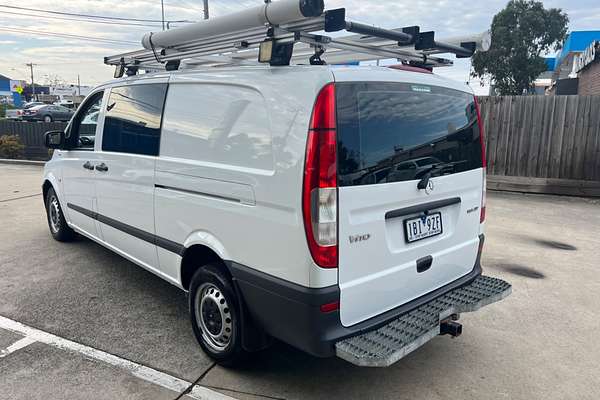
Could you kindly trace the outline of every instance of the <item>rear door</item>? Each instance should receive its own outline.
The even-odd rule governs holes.
[[[482,153],[476,106],[472,94],[438,86],[392,82],[336,82],[338,137],[339,223],[339,274],[341,318],[343,325],[350,326],[422,296],[467,274],[473,269],[478,251],[483,178]],[[418,188],[419,181],[425,186],[422,190]]]

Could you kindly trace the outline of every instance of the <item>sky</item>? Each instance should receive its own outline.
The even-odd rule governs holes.
[[[112,78],[113,68],[103,65],[103,57],[140,48],[139,41],[145,32],[161,30],[160,23],[136,22],[128,21],[129,25],[119,25],[112,23],[94,23],[70,20],[71,16],[62,16],[8,8],[1,6],[13,6],[74,13],[126,18],[161,20],[161,0],[60,0],[56,1],[40,0],[0,0],[0,74],[16,79],[30,80],[30,72],[25,63],[34,63],[35,82],[40,83],[57,80],[76,83],[78,74],[82,84],[93,86]],[[476,33],[489,29],[493,16],[505,6],[507,0],[415,0],[411,1],[387,0],[325,0],[326,9],[346,7],[348,19],[389,28],[418,25],[424,30],[436,30],[436,38]],[[597,0],[543,1],[545,7],[561,7],[570,17],[570,30],[600,30],[600,4]],[[202,0],[164,0],[166,20],[201,20],[203,14]],[[215,17],[248,7],[262,4],[264,0],[209,0],[210,17]],[[469,79],[470,61],[457,59],[454,66],[436,69],[436,73],[461,81]],[[477,79],[470,79],[470,84],[477,93],[484,94],[488,89]],[[78,36],[68,38],[39,35],[40,31]]]

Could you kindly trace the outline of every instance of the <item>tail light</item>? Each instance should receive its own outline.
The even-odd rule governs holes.
[[[482,201],[480,211],[480,223],[483,223],[485,221],[486,213],[486,182],[487,166],[485,146],[485,141],[483,123],[481,117],[480,109],[476,96],[474,100],[477,113],[477,117],[479,129],[481,146],[481,153],[483,173],[482,192]]]
[[[313,259],[318,266],[325,268],[337,268],[338,264],[337,200],[338,196],[337,183],[336,117],[335,110],[335,87],[332,83],[325,86],[320,92],[315,103],[309,129],[306,152],[304,173],[303,192],[303,212],[304,224],[308,245]]]

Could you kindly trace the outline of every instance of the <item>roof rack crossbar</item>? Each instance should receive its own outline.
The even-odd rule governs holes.
[[[346,12],[343,8],[324,11],[324,0],[281,0],[265,2],[262,6],[254,7],[226,16],[216,18],[173,30],[146,34],[142,41],[144,49],[105,57],[105,64],[125,68],[135,66],[140,70],[152,71],[204,65],[226,65],[230,64],[245,65],[253,61],[270,59],[258,54],[265,49],[274,49],[276,45],[294,46],[283,63],[306,63],[310,60],[337,64],[357,61],[395,59],[404,63],[431,68],[452,65],[452,60],[433,55],[451,52],[459,58],[470,57],[477,51],[488,51],[490,43],[489,32],[441,41],[436,39],[434,32],[422,32],[418,26],[390,29],[368,25],[345,19]],[[320,34],[344,30],[353,34],[340,37]],[[267,46],[261,44],[270,41],[275,44]]]

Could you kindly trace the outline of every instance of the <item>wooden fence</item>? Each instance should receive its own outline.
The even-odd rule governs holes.
[[[515,96],[511,97],[479,97],[485,132],[488,164],[488,188],[532,192],[592,196],[600,196],[600,96]],[[0,134],[18,134],[26,146],[25,158],[39,160],[48,160],[48,152],[44,145],[43,138],[45,131],[64,129],[66,122],[41,123],[0,120]]]
[[[48,123],[42,122],[29,122],[6,120],[0,119],[0,136],[5,135],[18,135],[21,142],[25,145],[24,154],[24,158],[31,160],[40,160],[45,161],[49,159],[49,153],[44,144],[44,133],[51,130],[62,130],[66,127],[67,123],[63,122],[52,122]]]
[[[508,96],[506,97],[483,97],[479,98],[486,137],[489,188],[533,192],[577,195],[600,196],[600,96]]]

